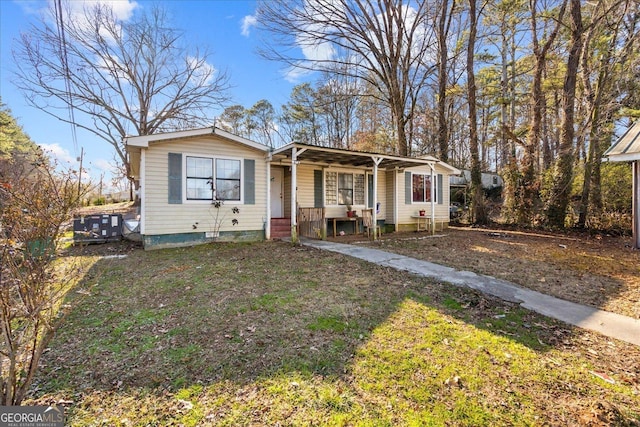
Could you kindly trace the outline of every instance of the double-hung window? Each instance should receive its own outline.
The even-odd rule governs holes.
[[[228,159],[217,159],[204,157],[186,156],[186,196],[187,200],[225,200],[240,201],[241,195],[241,164],[240,160]]]
[[[342,205],[365,205],[365,175],[362,173],[327,171],[325,174],[325,202],[327,206]]]
[[[432,194],[431,175],[421,174],[412,174],[412,200],[414,203],[429,202],[436,200],[435,194]],[[435,193],[435,187],[433,192]]]
[[[218,200],[230,200],[239,201],[240,199],[241,169],[239,160],[220,159],[216,159],[216,178],[215,182],[216,198]]]
[[[353,196],[354,190],[353,174],[349,173],[338,173],[338,205],[352,205],[354,200]]]

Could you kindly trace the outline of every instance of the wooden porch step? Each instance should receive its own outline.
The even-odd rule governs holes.
[[[291,235],[291,222],[290,218],[271,218],[271,238],[275,238],[290,237]]]

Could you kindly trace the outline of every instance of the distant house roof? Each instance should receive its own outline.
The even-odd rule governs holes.
[[[625,133],[619,140],[615,143],[604,153],[604,157],[609,160],[618,162],[625,161],[635,161],[640,160],[640,120],[637,120]]]

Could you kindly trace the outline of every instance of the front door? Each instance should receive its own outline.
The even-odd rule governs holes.
[[[281,168],[271,168],[271,185],[270,189],[271,207],[271,218],[280,218],[284,217],[284,170]]]

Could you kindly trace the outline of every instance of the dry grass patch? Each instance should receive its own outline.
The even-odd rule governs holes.
[[[155,252],[129,251],[127,258],[104,260],[93,268],[99,283],[85,303],[76,309],[48,352],[30,403],[67,402],[70,425],[430,425],[613,425],[640,425],[640,349],[568,327],[510,304],[461,289],[334,254],[283,243],[254,244],[220,244]]]
[[[452,227],[436,237],[431,237],[424,233],[391,234],[378,246],[382,249],[461,269],[505,279],[524,287],[565,299],[640,319],[640,251],[631,249],[631,239],[627,237],[616,237],[574,232],[563,235],[559,234],[513,230]]]

